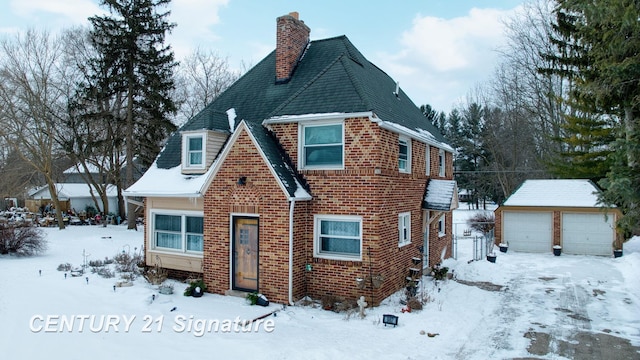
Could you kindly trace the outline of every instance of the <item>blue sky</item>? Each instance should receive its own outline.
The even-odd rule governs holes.
[[[417,105],[430,104],[437,110],[448,112],[467,97],[472,89],[489,78],[495,67],[497,55],[496,51],[504,42],[502,20],[508,17],[525,0],[406,0],[402,1],[338,0],[309,1],[289,0],[173,0],[170,8],[172,12],[170,20],[178,25],[168,39],[179,61],[197,47],[216,50],[221,56],[228,57],[231,67],[240,67],[242,62],[254,65],[275,48],[276,17],[295,11],[299,12],[300,18],[310,27],[312,40],[344,35],[371,61],[394,78]],[[52,33],[69,26],[87,25],[87,17],[104,12],[96,0],[2,0],[0,4],[0,36],[29,28],[48,28]]]

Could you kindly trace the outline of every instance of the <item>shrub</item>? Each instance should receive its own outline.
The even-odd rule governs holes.
[[[433,270],[433,277],[437,280],[443,280],[446,278],[448,270],[448,267],[444,267],[436,266]]]
[[[468,226],[472,229],[480,232],[486,234],[493,230],[495,226],[495,217],[493,212],[479,212],[467,220]]]
[[[119,253],[114,256],[114,260],[116,264],[116,269],[118,272],[137,273],[137,264],[142,261],[142,255],[135,255],[131,256],[130,254],[122,252],[124,253]]]
[[[94,271],[100,276],[104,278],[112,278],[115,276],[113,271],[106,267],[102,267],[98,268],[93,268],[98,270]]]
[[[247,302],[251,305],[256,305],[259,295],[257,292],[251,292],[253,293],[248,293],[246,296]]]
[[[421,310],[423,309],[423,305],[421,302],[417,297],[413,296],[414,297],[410,297],[407,301],[407,307],[411,309],[412,310]]]
[[[202,279],[197,279],[199,280],[191,281],[189,286],[185,289],[184,294],[184,296],[191,296],[195,288],[199,286],[203,293],[207,290],[207,289],[206,285]]]
[[[43,251],[47,250],[47,243],[41,230],[32,225],[26,224],[18,225],[20,224],[4,225],[0,227],[0,254],[8,254],[10,253],[22,256],[30,256]]]
[[[60,271],[70,271],[72,269],[72,265],[69,263],[66,263],[58,265],[57,270]]]
[[[335,305],[338,301],[337,297],[333,295],[329,294],[328,294],[321,297],[321,301],[323,309],[328,310],[333,310]]]
[[[104,262],[100,260],[90,260],[89,262],[89,266],[94,267],[100,267],[104,266]]]
[[[159,285],[163,283],[167,278],[168,274],[166,269],[162,268],[158,265],[155,265],[154,267],[147,270],[143,275],[148,282],[153,285]]]

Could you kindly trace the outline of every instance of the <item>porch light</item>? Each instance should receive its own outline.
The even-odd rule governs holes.
[[[383,317],[383,322],[386,328],[386,324],[395,326],[396,327],[398,323],[398,316],[390,314],[384,314]]]

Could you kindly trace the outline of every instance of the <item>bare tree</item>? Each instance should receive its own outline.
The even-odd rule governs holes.
[[[4,39],[0,43],[0,108],[0,136],[20,157],[23,161],[42,174],[49,188],[55,209],[61,209],[57,193],[54,167],[55,159],[64,155],[56,144],[55,137],[66,111],[68,91],[64,88],[62,79],[66,77],[65,68],[61,66],[62,48],[63,44],[44,31],[29,30],[25,33]],[[64,229],[61,211],[56,211],[59,228]]]
[[[556,140],[562,135],[562,125],[565,121],[563,116],[570,111],[561,99],[567,96],[571,85],[567,77],[540,71],[551,66],[552,61],[545,55],[554,52],[554,46],[549,39],[553,29],[549,20],[553,15],[553,3],[547,0],[534,0],[523,4],[522,10],[506,22],[507,45],[501,50],[501,66],[509,70],[500,72],[499,78],[511,77],[511,82],[518,81],[518,87],[519,105],[530,123],[540,156],[547,159],[562,151],[562,144]]]
[[[176,121],[181,125],[202,110],[240,77],[240,71],[235,71],[229,68],[228,58],[223,57],[213,50],[204,50],[198,47],[186,58],[180,64],[176,76],[176,93],[177,101],[180,105]]]

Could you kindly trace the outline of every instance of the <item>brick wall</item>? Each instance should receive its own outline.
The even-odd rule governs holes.
[[[294,210],[293,300],[308,296],[317,299],[329,294],[348,299],[356,299],[364,294],[371,304],[376,304],[404,286],[410,267],[417,267],[411,263],[411,258],[420,256],[418,248],[423,245],[423,212],[421,206],[427,180],[425,151],[426,145],[412,140],[412,174],[403,174],[398,171],[398,135],[381,128],[367,118],[353,118],[345,120],[345,170],[300,170],[308,183],[313,197],[312,201],[296,201]],[[246,133],[241,132],[205,195],[204,204],[205,219],[204,278],[210,292],[223,294],[230,289],[230,213],[259,214],[259,290],[275,303],[288,302],[289,226],[289,202]],[[362,261],[332,260],[314,257],[314,218],[315,214],[360,216],[363,220]],[[270,126],[295,165],[298,155],[298,124],[275,124]],[[446,256],[451,256],[451,213],[446,219],[447,235],[443,237],[431,235],[430,253],[433,259],[439,259],[442,249],[447,248]],[[411,244],[398,247],[398,213],[411,212]],[[379,288],[372,287],[370,283],[362,290],[357,287],[355,278],[367,278],[370,274],[383,276],[384,280]],[[438,150],[432,148],[431,161],[437,163]],[[237,185],[239,176],[247,176],[246,185]],[[311,264],[311,272],[304,269],[307,264]]]
[[[304,23],[298,19],[298,13],[294,12],[277,18],[276,59],[276,81],[284,81],[289,79],[295,67],[297,60],[304,50],[309,40],[310,29]]]
[[[303,170],[299,171],[310,185],[313,198],[307,205],[306,221],[301,222],[306,228],[299,238],[304,239],[305,258],[303,263],[313,264],[310,272],[303,271],[302,276],[304,287],[301,292],[316,299],[328,294],[346,298],[355,299],[364,294],[370,302],[377,303],[404,286],[409,267],[414,267],[410,258],[420,256],[418,248],[423,245],[423,213],[421,206],[427,179],[426,172],[425,144],[412,140],[411,174],[398,173],[398,135],[380,128],[366,117],[345,119],[345,170]],[[363,217],[362,261],[339,261],[313,257],[313,214],[342,215],[355,215]],[[298,150],[298,124],[271,124],[270,126],[293,161],[297,165]],[[411,232],[412,243],[402,247],[398,247],[398,215],[402,212],[411,212]],[[370,284],[361,290],[356,285],[356,278],[367,278],[368,274],[382,275],[385,280],[380,288],[374,290]],[[451,217],[449,213],[447,224],[449,234],[432,245],[439,250],[447,246],[447,256],[451,255]],[[438,150],[432,147],[430,154],[431,167],[437,174]],[[452,167],[452,157],[447,157],[448,165]],[[449,169],[447,176],[453,174]]]
[[[287,198],[245,131],[243,131],[229,153],[224,164],[213,180],[205,195],[204,208],[205,217],[204,244],[204,279],[210,292],[222,294],[233,287],[230,281],[230,225],[232,213],[254,214],[259,215],[259,257],[258,290],[266,295],[272,302],[283,303],[288,302],[289,204]],[[236,182],[240,176],[247,176],[246,185],[240,185]]]

